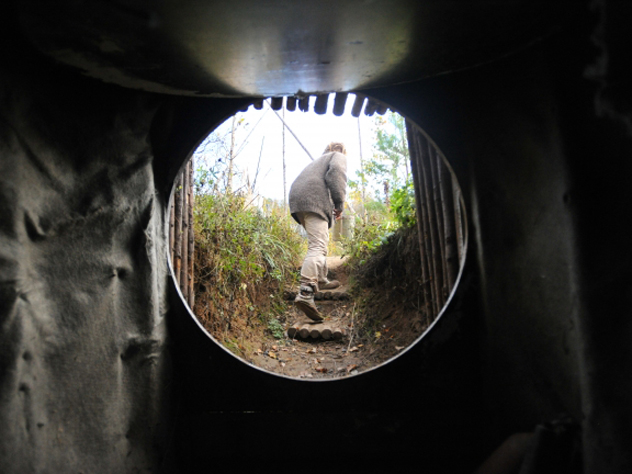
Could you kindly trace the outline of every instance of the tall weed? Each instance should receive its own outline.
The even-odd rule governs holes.
[[[196,298],[195,311],[209,331],[221,342],[234,341],[240,332],[256,326],[267,328],[273,335],[278,336],[278,320],[284,308],[283,295],[284,290],[294,284],[297,278],[296,268],[304,252],[305,245],[295,226],[292,219],[282,206],[268,205],[264,211],[248,206],[243,197],[232,195],[206,195],[197,195],[194,215],[196,246],[195,278],[196,284]]]

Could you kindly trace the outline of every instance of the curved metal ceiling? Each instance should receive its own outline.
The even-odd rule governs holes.
[[[317,0],[312,1],[262,0],[205,1],[201,0],[110,0],[92,1],[70,0],[25,0],[17,2],[22,28],[37,48],[59,61],[79,68],[90,76],[129,87],[164,93],[209,96],[274,96],[363,89],[419,79],[473,66],[515,51],[547,33],[560,22],[560,2],[505,1]]]

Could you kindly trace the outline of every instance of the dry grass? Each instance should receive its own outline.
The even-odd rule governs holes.
[[[293,223],[283,209],[273,209],[267,214],[252,208],[244,208],[242,199],[238,197],[214,196],[204,196],[196,199],[195,220],[196,251],[195,258],[195,300],[194,313],[215,339],[238,354],[248,350],[249,341],[267,332],[278,337],[282,318],[286,308],[283,298],[284,289],[293,285],[297,277],[296,268],[304,246],[303,240],[296,232]]]

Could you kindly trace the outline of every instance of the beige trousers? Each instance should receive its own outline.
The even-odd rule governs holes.
[[[328,221],[317,214],[309,212],[298,212],[297,217],[307,233],[308,243],[308,249],[301,270],[301,284],[306,284],[314,287],[315,291],[318,291],[318,285],[327,282],[327,262],[326,258],[328,249],[329,234]]]

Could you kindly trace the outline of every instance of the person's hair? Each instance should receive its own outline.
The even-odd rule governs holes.
[[[343,154],[346,155],[346,148],[344,144],[340,142],[330,142],[332,143],[328,144],[323,154],[327,153],[332,152],[338,152]]]

